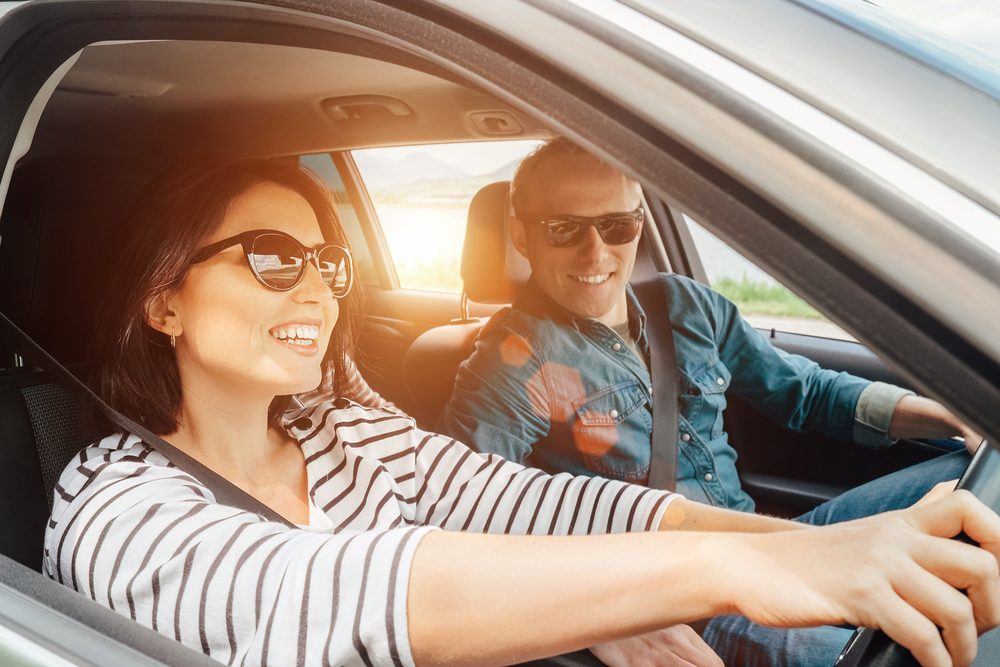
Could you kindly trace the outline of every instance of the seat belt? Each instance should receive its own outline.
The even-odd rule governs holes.
[[[219,503],[252,512],[268,520],[280,522],[291,527],[296,526],[274,510],[208,467],[110,406],[82,381],[50,355],[6,316],[0,311],[0,324],[6,337],[16,348],[25,349],[30,353],[23,355],[73,393],[83,395],[94,402],[109,420],[126,432],[137,436],[146,444],[161,454],[178,468],[197,479],[211,491]]]
[[[668,305],[664,298],[665,286],[655,274],[653,277],[634,286],[633,290],[645,314],[646,320],[646,337],[649,349],[652,387],[652,398],[653,426],[651,442],[651,453],[648,483],[649,487],[672,491],[676,490],[677,467],[678,397],[678,376],[675,346],[671,324],[668,315]]]

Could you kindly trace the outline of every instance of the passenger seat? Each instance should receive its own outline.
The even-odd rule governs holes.
[[[488,318],[471,318],[468,314],[467,301],[485,304],[510,304],[530,274],[528,262],[511,245],[506,232],[509,207],[509,181],[502,181],[485,186],[479,190],[470,203],[460,271],[464,286],[461,316],[449,324],[428,330],[418,337],[406,352],[403,363],[404,380],[415,410],[414,416],[423,428],[432,429],[451,395],[459,366],[471,353],[477,336]]]

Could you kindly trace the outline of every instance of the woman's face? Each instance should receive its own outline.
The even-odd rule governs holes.
[[[263,287],[252,274],[240,244],[236,244],[193,266],[181,287],[168,301],[182,331],[176,339],[177,360],[184,392],[209,384],[214,392],[220,390],[241,394],[287,395],[315,389],[322,380],[321,364],[339,313],[339,305],[312,262],[300,283],[285,293]],[[252,229],[274,229],[288,233],[308,248],[325,243],[314,211],[302,196],[284,187],[270,183],[259,184],[232,201],[219,228],[201,245],[206,245]],[[304,345],[302,340],[315,336],[314,340]],[[299,337],[294,344],[289,337]]]

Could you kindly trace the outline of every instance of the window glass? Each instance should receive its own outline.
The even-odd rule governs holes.
[[[509,180],[520,160],[540,142],[534,141],[482,142],[427,145],[357,150],[352,153],[377,213],[402,288],[454,292],[461,292],[460,264],[468,210],[471,199],[480,188],[497,181]]]
[[[371,253],[356,211],[349,199],[344,182],[328,153],[299,156],[300,163],[318,176],[329,189],[334,200],[338,216],[350,247],[358,280],[363,284],[373,285],[379,283]]]
[[[736,304],[744,318],[756,328],[847,340],[855,339],[761,269],[688,217],[684,215],[711,286]]]

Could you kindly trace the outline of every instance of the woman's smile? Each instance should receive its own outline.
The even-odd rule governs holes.
[[[304,356],[314,356],[320,352],[318,342],[322,325],[322,321],[311,319],[286,322],[271,328],[269,333],[276,343],[297,353]]]

